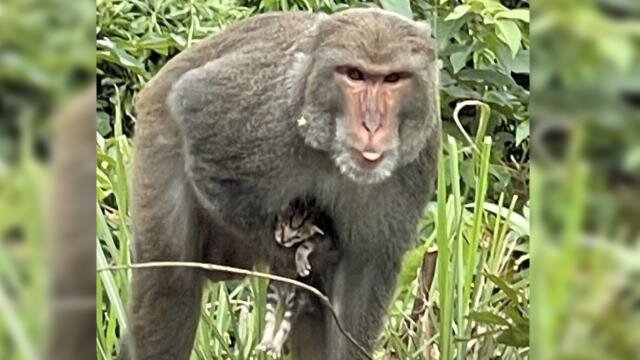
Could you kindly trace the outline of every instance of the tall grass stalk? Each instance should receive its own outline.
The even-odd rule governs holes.
[[[439,345],[442,359],[450,359],[452,354],[453,318],[453,293],[452,289],[453,279],[453,269],[450,263],[450,247],[447,211],[446,172],[445,160],[441,151],[439,158],[438,165],[437,196],[439,200],[437,206],[437,220],[436,224],[438,251],[438,269],[437,273],[440,298],[439,302],[441,311],[440,324],[440,338]]]

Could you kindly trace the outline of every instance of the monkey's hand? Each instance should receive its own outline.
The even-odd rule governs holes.
[[[296,249],[295,260],[296,264],[296,268],[298,275],[302,277],[306,277],[310,275],[312,268],[309,260],[309,256],[315,248],[315,244],[309,241],[305,241]]]

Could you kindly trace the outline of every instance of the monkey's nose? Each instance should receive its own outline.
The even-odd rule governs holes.
[[[361,123],[362,127],[366,129],[370,134],[371,135],[375,134],[381,127],[381,123],[378,119],[378,121],[374,120],[366,120]]]

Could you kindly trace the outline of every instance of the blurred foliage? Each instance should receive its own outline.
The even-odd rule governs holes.
[[[540,16],[534,28],[536,45],[539,50],[532,57],[537,74],[533,85],[536,91],[536,125],[541,146],[538,150],[539,160],[552,160],[562,155],[566,148],[557,145],[570,138],[573,126],[586,126],[584,155],[600,174],[590,185],[599,190],[589,201],[590,205],[586,224],[590,228],[606,226],[614,228],[622,224],[631,228],[629,233],[638,233],[640,227],[636,220],[640,217],[640,205],[631,194],[638,194],[640,186],[640,115],[637,104],[640,100],[640,58],[640,6],[637,1],[630,0],[610,1],[550,1],[540,1]]]
[[[0,2],[0,359],[41,359],[40,346],[46,333],[44,327],[48,311],[46,257],[44,253],[47,217],[43,208],[45,197],[50,194],[48,170],[43,165],[49,154],[51,116],[56,110],[93,80],[95,71],[95,20],[95,2],[86,0],[62,0],[52,1],[30,0],[8,0]]]
[[[0,4],[0,162],[15,161],[18,155],[21,122],[31,122],[29,129],[33,131],[39,156],[45,154],[49,138],[47,121],[50,114],[62,103],[94,77],[95,63],[91,56],[94,50],[94,40],[91,31],[94,20],[94,2],[85,0],[40,1],[36,0],[7,0]]]
[[[532,130],[535,149],[532,193],[533,231],[536,241],[532,243],[532,296],[531,357],[535,359],[640,359],[639,313],[640,295],[640,222],[640,141],[640,2],[633,0],[539,0],[532,32],[532,41],[536,50],[532,55],[535,76],[533,81],[535,125]]]

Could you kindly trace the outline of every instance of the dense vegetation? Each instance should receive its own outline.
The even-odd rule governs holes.
[[[438,40],[441,65],[441,107],[445,133],[437,198],[426,210],[414,250],[407,254],[396,293],[375,358],[490,358],[522,358],[528,354],[528,259],[529,67],[528,2],[483,0],[463,1],[380,1],[377,5],[354,1],[184,1],[174,0],[147,2],[130,0],[98,2],[97,14],[98,78],[98,266],[129,263],[130,247],[128,169],[132,155],[130,138],[135,131],[134,96],[168,59],[201,39],[222,29],[227,25],[257,13],[278,10],[307,10],[332,12],[355,6],[378,6],[432,24]],[[248,278],[243,282],[209,285],[203,301],[203,313],[194,353],[195,358],[264,359],[265,355],[253,352],[262,328],[266,282]],[[119,335],[126,326],[126,309],[130,272],[101,272],[98,293],[98,356],[107,359],[117,352]]]

